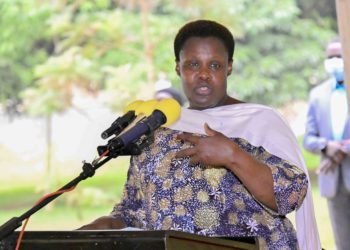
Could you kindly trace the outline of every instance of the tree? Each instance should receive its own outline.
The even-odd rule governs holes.
[[[230,94],[248,102],[254,102],[272,105],[277,107],[287,102],[300,99],[305,99],[310,88],[326,77],[322,67],[324,44],[335,35],[333,7],[326,7],[327,0],[266,0],[262,1],[246,0],[222,0],[218,1],[196,0],[96,0],[92,1],[70,0],[43,1],[39,0],[0,0],[0,102],[4,102],[12,98],[23,99],[25,106],[30,114],[45,117],[46,125],[47,152],[46,159],[47,174],[52,176],[51,159],[51,118],[54,113],[63,111],[72,106],[73,89],[77,87],[85,90],[93,95],[103,92],[107,97],[107,102],[113,110],[120,111],[125,104],[136,99],[151,99],[154,92],[153,83],[158,72],[166,72],[168,77],[176,88],[181,88],[179,79],[174,70],[173,40],[179,28],[185,23],[191,20],[202,18],[215,20],[229,27],[236,40],[233,75],[229,79],[228,90]]]
[[[256,102],[275,106],[279,106],[289,101],[301,99],[305,99],[312,84],[316,84],[326,77],[322,68],[324,45],[334,34],[329,23],[320,17],[318,20],[303,17],[296,1],[292,0],[267,0],[263,1],[243,0],[235,1],[234,5],[229,1],[220,1],[219,6],[216,2],[194,1],[181,1],[185,7],[185,12],[192,18],[207,18],[217,20],[229,27],[237,40],[233,75],[229,81],[229,92],[248,102]]]
[[[74,49],[76,55],[85,63],[89,63],[95,74],[87,71],[85,76],[86,81],[84,86],[95,91],[108,89],[109,102],[115,109],[119,109],[129,100],[143,98],[151,98],[156,74],[161,71],[166,72],[176,87],[180,88],[177,76],[174,71],[174,60],[172,48],[172,42],[178,28],[189,20],[204,18],[216,20],[228,26],[237,40],[233,76],[230,81],[229,92],[245,100],[278,106],[290,100],[305,99],[310,88],[325,78],[322,67],[324,43],[334,36],[332,16],[323,17],[312,13],[321,13],[321,7],[308,13],[308,6],[324,6],[311,0],[304,3],[294,0],[267,0],[260,2],[249,0],[237,0],[234,5],[228,0],[213,2],[201,0],[190,1],[186,0],[176,1],[167,0],[117,1],[100,0],[98,1],[59,1],[51,4],[51,15],[47,20],[50,25],[46,34],[47,39],[51,45],[52,56],[59,57]]]
[[[16,0],[2,0],[0,3],[0,80],[0,103],[4,103],[8,100],[16,100],[21,99],[19,95],[22,90],[33,85],[33,73],[32,69],[36,64],[44,62],[52,50],[51,44],[45,33],[46,27],[46,21],[51,13],[50,8],[46,5],[39,5],[37,1],[33,0],[24,1]]]
[[[228,0],[213,2],[201,0],[190,1],[186,0],[178,1],[165,0],[115,1],[100,0],[96,1],[56,1],[38,6],[39,1],[32,0],[25,2],[18,0],[12,4],[8,1],[2,1],[2,8],[7,14],[2,18],[9,27],[2,35],[8,37],[7,42],[2,44],[1,55],[8,55],[7,66],[2,68],[3,72],[14,62],[7,73],[15,84],[9,84],[18,92],[26,86],[36,86],[23,95],[27,97],[26,103],[33,100],[30,112],[50,117],[53,112],[61,111],[71,106],[72,90],[73,86],[78,86],[94,93],[104,89],[109,92],[111,106],[117,110],[131,100],[140,98],[144,99],[153,97],[153,85],[156,73],[160,71],[168,72],[170,80],[179,88],[178,78],[173,69],[175,65],[172,47],[173,39],[179,27],[189,20],[204,18],[216,20],[229,27],[235,36],[237,49],[235,54],[234,73],[229,82],[229,92],[246,101],[258,102],[277,106],[291,100],[305,98],[311,85],[320,82],[325,76],[322,69],[324,42],[334,35],[331,25],[320,16],[305,14],[306,5],[294,0],[267,0],[258,2],[251,0],[237,0],[234,4]],[[26,81],[20,74],[12,74],[23,57],[34,61],[23,65],[28,66]],[[28,24],[23,24],[19,21],[13,22],[23,29],[25,39],[21,42],[16,38],[11,20],[26,20]],[[34,53],[34,57],[29,56],[32,52],[23,44],[29,44]],[[36,28],[36,32],[28,32],[28,26]],[[22,15],[23,10],[34,15]],[[37,97],[28,99],[28,95]],[[10,98],[8,93],[4,98]]]

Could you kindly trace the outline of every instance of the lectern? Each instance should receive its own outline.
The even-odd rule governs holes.
[[[258,240],[254,238],[226,238],[208,237],[175,231],[130,231],[100,230],[98,231],[28,231],[24,233],[21,245],[20,250],[108,250],[200,250],[252,250],[259,249]],[[2,240],[0,244],[0,250],[14,250],[19,232],[15,232],[8,237]]]

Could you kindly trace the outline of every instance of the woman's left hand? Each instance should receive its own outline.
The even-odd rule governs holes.
[[[206,137],[201,137],[185,133],[178,135],[177,139],[189,142],[194,145],[191,147],[177,152],[176,156],[177,158],[190,157],[190,163],[194,164],[197,163],[201,163],[205,165],[218,166],[228,166],[232,161],[234,154],[238,147],[236,144],[227,137],[221,133],[217,131],[210,128],[206,122],[204,126],[205,131],[208,136]]]

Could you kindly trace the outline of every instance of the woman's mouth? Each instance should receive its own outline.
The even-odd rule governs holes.
[[[200,86],[196,88],[195,89],[195,93],[199,95],[205,96],[209,95],[212,91],[211,88],[210,88],[207,86]]]

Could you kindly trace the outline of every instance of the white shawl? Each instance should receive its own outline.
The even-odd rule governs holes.
[[[255,104],[242,103],[242,104],[227,105],[200,111],[182,108],[180,119],[169,128],[192,133],[205,134],[204,127],[205,121],[213,129],[218,131],[229,137],[237,137],[245,139],[255,146],[262,146],[270,153],[288,161],[303,169],[307,176],[309,181],[309,186],[308,191],[302,205],[296,212],[296,228],[299,245],[301,250],[320,250],[321,246],[314,213],[310,181],[304,159],[294,134],[284,119],[278,114],[276,110],[266,106]]]

